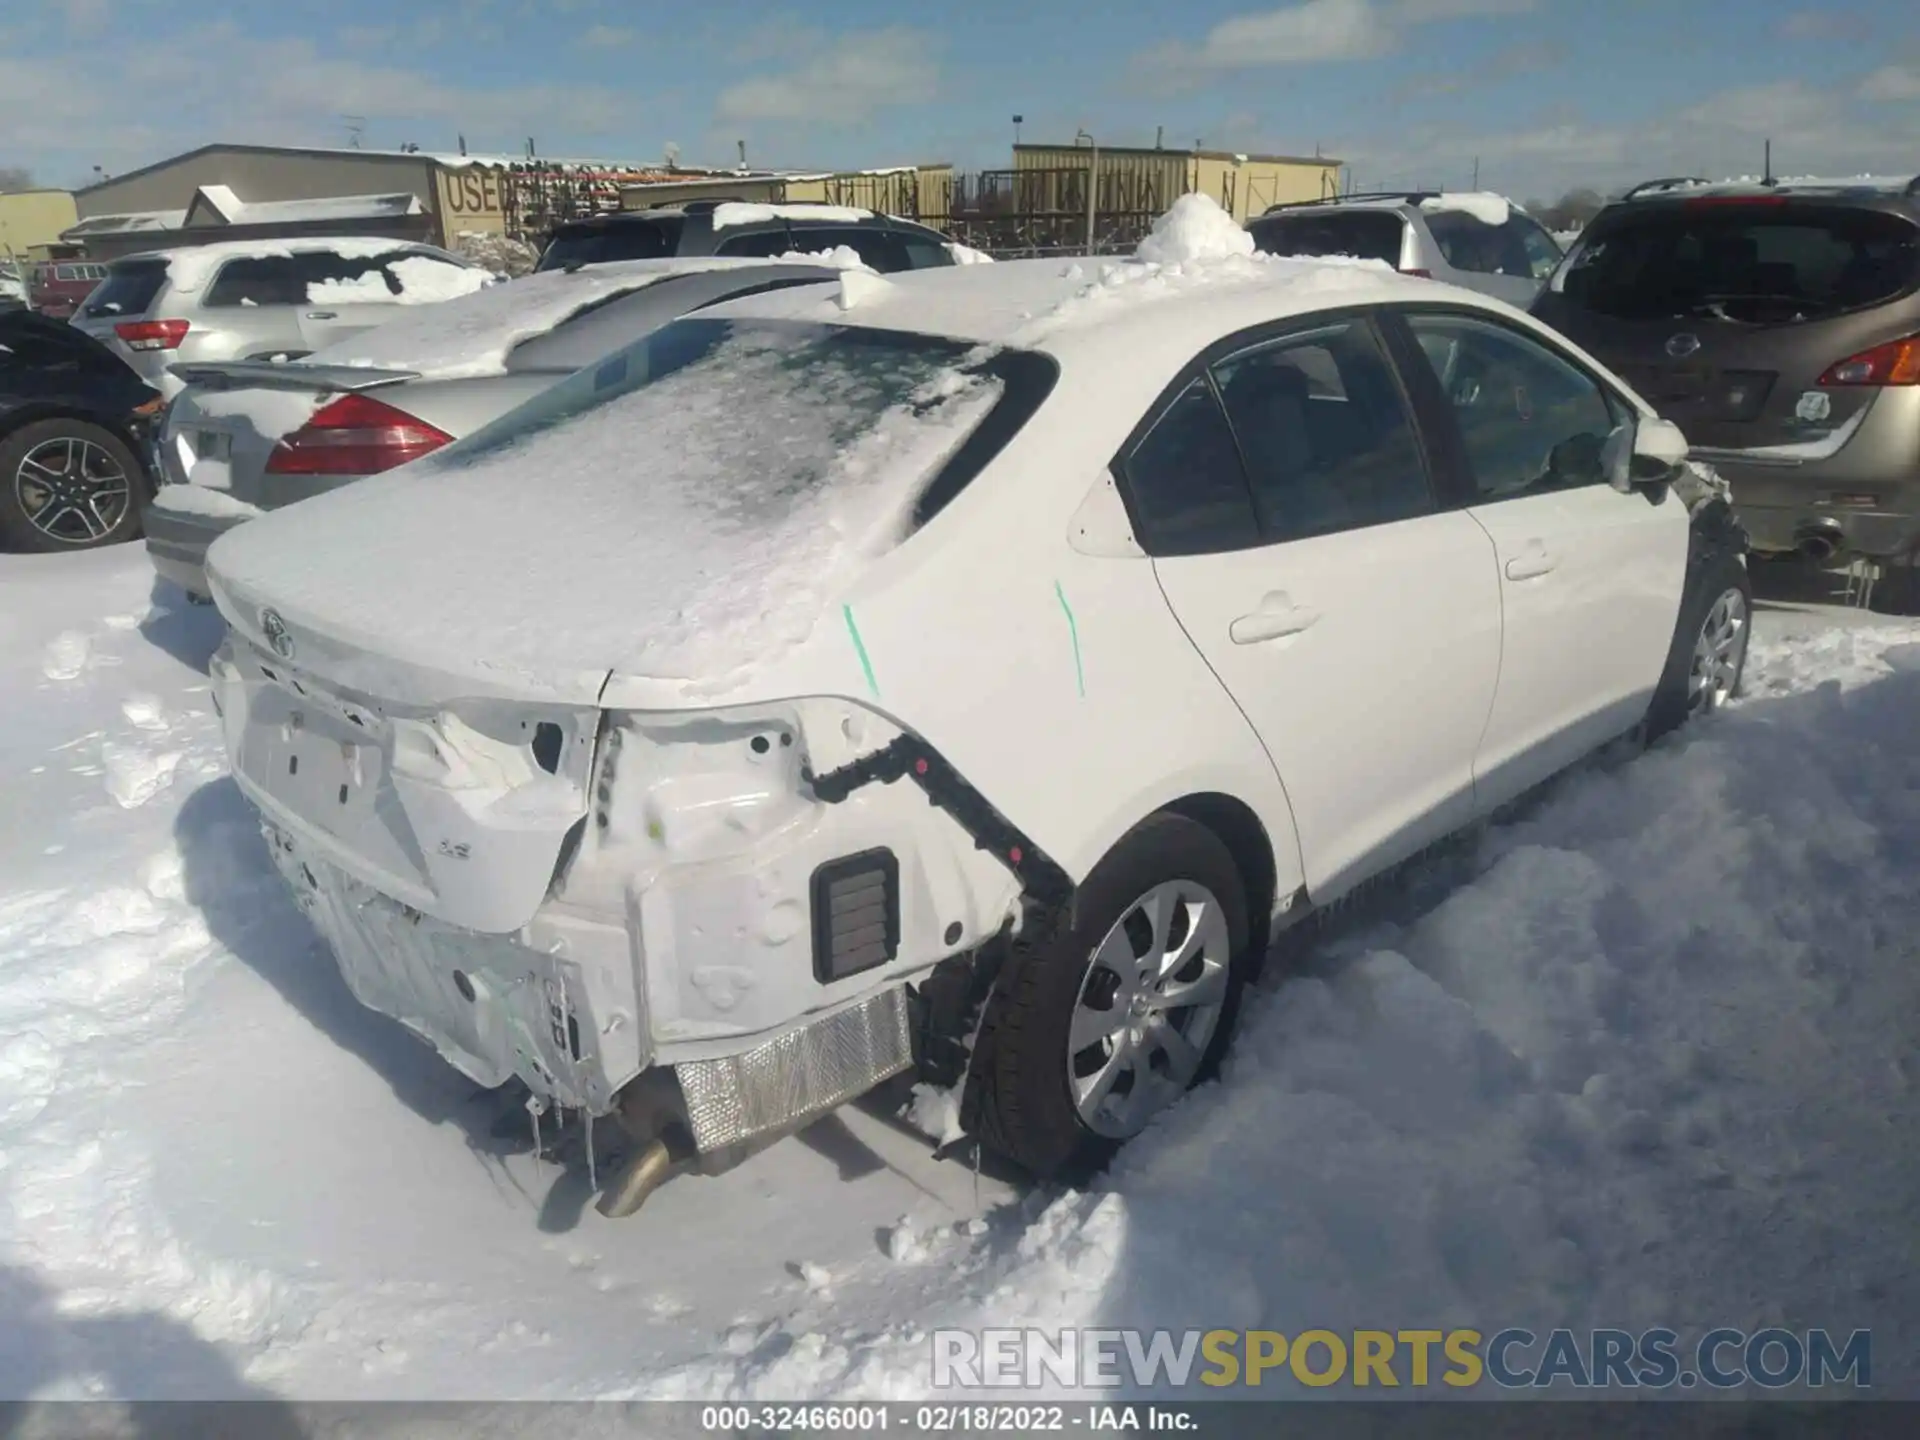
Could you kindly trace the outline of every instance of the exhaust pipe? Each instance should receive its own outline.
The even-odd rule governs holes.
[[[1838,521],[1825,520],[1804,525],[1795,533],[1795,552],[1814,564],[1825,564],[1834,559],[1844,549],[1844,536]]]

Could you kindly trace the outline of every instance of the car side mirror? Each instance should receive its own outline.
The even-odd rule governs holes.
[[[1653,417],[1633,417],[1609,434],[1603,460],[1610,485],[1623,493],[1639,490],[1654,490],[1669,485],[1681,475],[1689,455],[1689,446],[1683,432],[1673,422]]]

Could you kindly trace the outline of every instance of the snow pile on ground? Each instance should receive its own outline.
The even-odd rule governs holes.
[[[308,284],[307,301],[314,304],[372,304],[435,305],[469,295],[496,283],[491,273],[477,266],[457,266],[435,258],[415,255],[393,260],[384,267],[400,284],[399,292],[392,291],[382,271],[374,271],[353,279],[324,280]]]
[[[1476,840],[1431,860],[1307,955],[1294,977],[1252,996],[1225,1076],[1161,1119],[1092,1191],[1026,1193],[929,1156],[952,1099],[923,1088],[911,1102],[914,1136],[877,1102],[845,1111],[722,1177],[676,1179],[629,1221],[593,1214],[575,1126],[534,1157],[520,1096],[476,1092],[423,1045],[353,1001],[274,874],[252,815],[225,774],[202,668],[220,633],[216,615],[152,586],[137,546],[92,554],[0,558],[0,682],[12,702],[0,746],[0,1194],[0,1395],[248,1398],[923,1397],[930,1387],[931,1330],[941,1325],[1222,1327],[1573,1326],[1872,1328],[1877,1395],[1920,1397],[1920,1292],[1910,1233],[1920,1202],[1920,1076],[1909,1033],[1919,1003],[1920,625],[1762,612],[1747,696],[1734,710],[1638,758],[1588,768]]]
[[[1489,192],[1448,192],[1424,198],[1420,203],[1421,209],[1429,213],[1464,213],[1489,226],[1505,225],[1513,207],[1504,196]]]
[[[1254,254],[1253,236],[1210,197],[1196,192],[1183,195],[1155,222],[1149,235],[1138,244],[1135,254],[1140,261],[1165,265],[1180,265]]]
[[[532,273],[539,260],[540,251],[533,244],[501,234],[469,231],[459,233],[450,248],[465,259],[495,274],[516,278]]]

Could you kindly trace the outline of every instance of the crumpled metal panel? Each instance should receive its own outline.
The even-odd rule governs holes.
[[[779,1037],[739,1056],[680,1064],[675,1066],[696,1147],[703,1154],[773,1132],[780,1132],[853,1099],[913,1063],[905,987],[894,986],[832,1016]]]

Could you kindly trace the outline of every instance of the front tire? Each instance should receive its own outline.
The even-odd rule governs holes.
[[[1670,654],[1648,715],[1648,739],[1655,739],[1700,716],[1718,710],[1740,693],[1751,635],[1753,608],[1752,586],[1745,563],[1738,553],[1721,551],[1706,558],[1693,575],[1681,612]]]
[[[1228,848],[1211,830],[1182,816],[1163,813],[1132,830],[1094,870],[1049,933],[1016,942],[990,998],[975,1051],[970,1086],[975,1130],[985,1143],[1039,1177],[1083,1181],[1191,1087],[1213,1076],[1230,1041],[1246,979],[1250,929],[1244,882]]]
[[[132,540],[140,534],[145,471],[124,441],[105,428],[79,419],[60,417],[29,423],[0,441],[0,535],[12,548],[40,552],[88,549]]]

